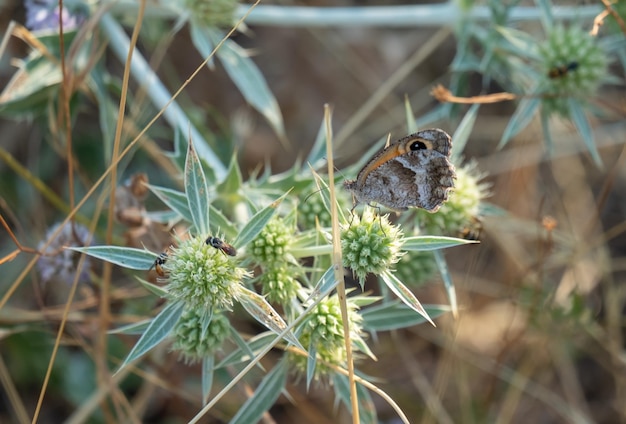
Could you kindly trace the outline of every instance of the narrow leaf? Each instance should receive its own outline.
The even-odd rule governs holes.
[[[209,208],[209,216],[210,228],[216,236],[218,232],[224,235],[229,239],[234,238],[237,234],[237,230],[235,226],[229,221],[221,211],[210,205]]]
[[[107,334],[119,334],[138,335],[144,333],[152,321],[150,319],[146,319],[135,323],[133,323],[107,331]]]
[[[146,250],[126,247],[114,246],[107,246],[69,247],[65,249],[81,252],[93,257],[130,269],[139,270],[148,270],[153,264],[158,255]]]
[[[456,318],[458,315],[458,306],[455,287],[452,281],[452,279],[446,262],[443,253],[439,251],[433,253],[438,267],[443,280],[446,291],[447,292],[453,315]]]
[[[165,306],[161,312],[157,316],[152,319],[151,323],[127,356],[120,368],[122,368],[131,362],[137,359],[157,345],[168,336],[178,321],[182,313],[184,304],[181,302],[172,302]]]
[[[377,418],[375,406],[367,389],[358,383],[356,384],[357,392],[359,413],[358,422],[362,424],[374,424],[379,422]],[[336,393],[338,397],[344,404],[346,408],[351,409],[350,389],[349,378],[343,374],[335,373],[332,378]]]
[[[424,317],[435,327],[434,323],[431,319],[428,314],[414,294],[396,277],[392,274],[388,272],[384,272],[380,275],[388,288],[394,292],[402,302]]]
[[[242,186],[243,182],[243,178],[236,154],[232,154],[230,164],[225,178],[219,185],[217,189],[219,193],[223,193],[229,195],[239,192]]]
[[[404,102],[405,108],[405,115],[407,123],[407,129],[409,134],[414,133],[418,130],[418,126],[416,124],[415,117],[408,95],[405,94]]]
[[[467,112],[458,126],[452,138],[453,142],[452,153],[451,157],[453,163],[457,164],[463,152],[471,134],[476,120],[480,104],[473,104]]]
[[[260,70],[248,56],[245,50],[231,40],[226,40],[216,54],[231,79],[238,88],[248,103],[264,116],[277,134],[283,139],[285,133],[283,123],[282,115],[277,102]],[[216,45],[223,37],[219,31],[211,29],[205,29],[207,36]]]
[[[315,286],[311,294],[308,299],[303,302],[304,306],[317,302],[317,300],[328,295],[331,291],[335,289],[340,282],[335,278],[334,267],[331,265],[322,276]]]
[[[308,391],[310,388],[311,383],[315,375],[315,371],[317,362],[317,352],[316,343],[310,343],[309,346],[307,362],[307,367],[306,386]]]
[[[163,187],[148,185],[149,189],[162,201],[171,209],[176,212],[188,222],[193,222],[193,220],[185,193],[175,190]]]
[[[255,214],[239,233],[237,237],[233,242],[234,247],[238,248],[244,246],[254,239],[262,231],[265,226],[274,215],[278,207],[288,193],[286,193],[278,199]]]
[[[362,310],[361,315],[363,319],[363,328],[369,331],[388,331],[406,328],[425,323],[427,320],[423,316],[416,314],[414,310],[398,301],[394,301]],[[445,313],[450,311],[450,307],[446,305],[424,305],[424,308],[430,317],[435,318]]]
[[[413,236],[404,238],[403,249],[409,251],[429,251],[447,248],[467,244],[473,244],[478,243],[478,241],[442,236]]]
[[[185,168],[185,191],[190,212],[192,217],[192,221],[197,231],[201,234],[208,234],[209,228],[209,205],[207,181],[199,159],[194,149],[192,140],[190,139]]]
[[[214,43],[210,39],[203,30],[202,26],[197,20],[192,18],[190,21],[190,34],[193,45],[203,58],[209,57],[213,52],[214,47]],[[214,66],[214,61],[212,57],[207,64],[208,67],[212,69]]]
[[[520,101],[516,110],[512,116],[502,136],[498,146],[499,149],[505,146],[512,137],[516,135],[529,124],[533,117],[535,112],[540,104],[540,98],[536,97],[532,98],[525,98]]]
[[[265,376],[256,391],[240,409],[230,422],[230,424],[246,424],[259,422],[263,414],[270,409],[285,388],[288,368],[286,361],[281,361]]]
[[[167,297],[168,293],[167,289],[164,287],[158,286],[138,277],[135,278],[147,289],[147,290],[156,295],[162,298]]]
[[[567,103],[571,119],[587,148],[594,161],[599,168],[603,168],[603,164],[596,146],[591,126],[585,112],[582,104],[577,100],[573,98],[569,98]]]
[[[322,121],[312,148],[306,160],[313,169],[318,169],[325,163],[326,147],[326,130],[325,123],[326,122]]]
[[[202,361],[202,368],[201,372],[202,374],[201,378],[202,384],[202,394],[203,404],[206,404],[208,401],[212,387],[213,382],[215,359],[214,355],[209,356],[204,357]]]
[[[279,335],[283,333],[287,329],[287,325],[280,315],[275,310],[265,299],[264,297],[254,292],[243,287],[240,287],[237,299],[250,315],[270,330]],[[287,341],[304,350],[304,349],[290,330],[283,336]]]

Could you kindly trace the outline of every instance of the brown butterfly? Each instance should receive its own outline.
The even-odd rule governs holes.
[[[418,207],[434,213],[447,200],[450,190],[454,187],[455,169],[449,159],[452,145],[451,137],[441,129],[427,129],[407,136],[392,143],[377,154],[360,170],[356,180],[344,181],[344,187],[353,193],[355,204],[375,202],[397,211],[403,211],[411,207]]]

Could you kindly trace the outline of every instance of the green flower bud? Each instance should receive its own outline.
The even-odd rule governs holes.
[[[341,243],[344,266],[351,268],[362,286],[368,273],[378,274],[391,268],[401,257],[399,239],[403,236],[399,228],[390,224],[387,216],[377,216],[368,207],[360,219],[356,216],[352,216],[352,223],[341,231]]]
[[[186,363],[194,363],[204,358],[219,349],[230,334],[230,328],[228,320],[222,313],[215,313],[211,316],[208,314],[206,309],[185,309],[173,332],[174,340],[173,350],[179,351],[184,358]],[[203,321],[207,319],[211,319],[207,327]]]

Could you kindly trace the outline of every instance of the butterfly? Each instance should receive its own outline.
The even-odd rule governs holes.
[[[376,202],[392,210],[403,211],[411,207],[422,208],[430,212],[436,212],[448,198],[450,190],[454,187],[455,169],[449,159],[452,145],[451,137],[441,129],[428,129],[411,134],[392,143],[374,156],[358,173],[356,180],[344,181],[344,188],[352,192],[356,204]]]

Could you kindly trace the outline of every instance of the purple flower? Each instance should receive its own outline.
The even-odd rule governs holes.
[[[58,31],[59,25],[59,10],[58,1],[50,0],[25,0],[24,4],[26,9],[26,27],[33,31],[42,30],[53,30]],[[78,27],[85,19],[85,15],[76,11],[72,13],[64,6],[62,12],[64,31],[72,30]]]
[[[37,265],[44,283],[51,281],[62,281],[70,284],[74,281],[74,276],[77,270],[76,266],[78,262],[79,253],[71,250],[65,249],[65,247],[80,247],[85,246],[91,237],[87,228],[77,223],[67,223],[58,235],[47,248],[39,259]],[[86,282],[90,280],[89,275],[90,262],[89,257],[85,257],[78,282]],[[45,240],[49,239],[52,234],[57,230],[60,224],[56,224],[47,231]],[[38,247],[41,252],[46,241],[41,241]]]

